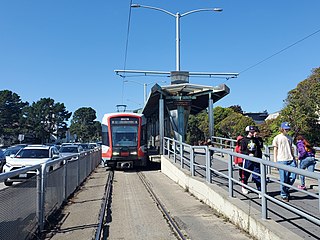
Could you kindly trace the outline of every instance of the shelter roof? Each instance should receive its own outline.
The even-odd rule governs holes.
[[[200,112],[208,107],[208,101],[211,94],[212,102],[216,102],[228,94],[229,94],[230,90],[225,84],[213,87],[214,86],[208,86],[185,83],[181,84],[174,84],[166,86],[161,86],[157,84],[152,87],[151,92],[146,103],[142,112],[147,117],[159,112],[159,100],[162,96],[165,100],[165,104],[168,109],[171,110],[176,108],[178,102],[181,104],[189,102],[191,109],[191,114],[196,114]]]

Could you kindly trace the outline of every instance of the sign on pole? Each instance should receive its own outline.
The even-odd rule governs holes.
[[[24,134],[19,134],[18,137],[19,142],[20,140],[20,144],[24,139]]]

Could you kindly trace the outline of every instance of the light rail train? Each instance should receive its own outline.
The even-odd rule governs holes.
[[[133,168],[139,166],[146,166],[148,162],[148,157],[146,143],[146,122],[145,117],[141,114],[122,112],[123,113],[111,113],[103,115],[102,124],[102,159],[105,165],[112,168]]]

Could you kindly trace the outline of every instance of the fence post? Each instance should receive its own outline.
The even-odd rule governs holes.
[[[220,139],[220,149],[223,149],[223,141],[224,140]],[[220,156],[223,157],[224,157],[224,154],[221,152]]]
[[[231,140],[231,145],[230,143],[231,147],[232,152],[233,151],[235,147],[234,145],[236,144]]]
[[[267,219],[267,200],[265,196],[266,192],[266,167],[261,161],[260,165],[261,173],[260,171],[261,187],[261,194],[262,198],[261,200],[262,214],[262,218],[263,220]]]
[[[69,160],[68,162],[68,160],[64,160],[65,162],[63,166],[64,168],[63,172],[64,178],[64,200],[66,200],[68,196],[68,191],[66,190],[68,190],[67,186],[68,180],[68,169],[67,171],[68,165]]]
[[[265,145],[264,147],[265,149],[265,154],[266,160],[270,161],[271,160],[270,155],[270,151],[269,147]],[[271,168],[269,165],[267,168],[267,174],[270,174],[271,172]]]
[[[229,192],[229,197],[233,197],[233,180],[232,182],[233,176],[233,159],[232,155],[229,154],[228,163],[228,176]]]
[[[80,184],[80,165],[81,167],[80,163],[83,153],[81,153],[78,158],[78,162],[77,160],[78,164],[78,168],[77,171],[78,169],[77,173],[78,173],[77,179],[78,187]]]
[[[210,155],[209,151],[208,146],[205,146],[205,150],[206,162],[206,181],[210,183],[211,183],[211,177],[210,162]]]
[[[190,158],[190,166],[191,176],[192,176],[196,175],[194,173],[194,149],[191,145]]]
[[[45,216],[44,218],[45,204],[45,182],[46,174],[45,167],[46,169],[46,164],[44,163],[45,164],[41,164],[41,167],[37,170],[39,171],[37,177],[37,187],[38,197],[37,196],[38,203],[37,210],[38,224],[38,228],[40,234],[44,228],[44,222]]]
[[[181,163],[180,161],[181,165],[181,167],[182,169],[184,164],[183,161],[183,145],[181,140],[180,143],[180,159]]]
[[[320,182],[320,178],[318,178],[318,196],[320,196],[320,188],[319,190]],[[319,204],[318,208],[318,212],[320,212],[320,197],[318,200],[318,206]]]
[[[173,153],[174,155],[173,154],[174,159],[174,163],[176,163],[176,143],[174,140],[173,145]]]

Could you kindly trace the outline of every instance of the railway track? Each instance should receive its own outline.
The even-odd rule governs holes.
[[[139,228],[135,223],[138,218],[146,220],[146,222],[154,217],[154,211],[158,211],[158,215],[162,218],[162,225],[167,225],[167,231],[171,231],[166,235],[170,235],[176,239],[183,240],[188,239],[171,216],[169,212],[153,190],[152,186],[143,173],[138,171],[125,174],[128,172],[115,172],[110,170],[108,173],[108,180],[106,185],[104,197],[99,216],[99,222],[95,238],[96,240],[113,239],[113,231],[118,232],[118,228],[122,229],[122,234],[127,236],[131,235],[131,239],[141,239],[141,236],[133,236],[131,232],[123,233],[123,231],[130,231],[134,228]],[[117,201],[113,201],[113,195],[119,195],[114,191],[126,192],[129,190],[121,189],[117,189],[114,185],[114,183],[118,184],[117,175],[119,179],[129,177],[128,181],[133,184],[138,188],[141,194],[143,188],[149,199],[144,199],[143,201],[153,203],[153,210],[142,208],[139,211],[139,216],[130,215],[126,211],[136,211],[129,208],[144,207],[138,203],[141,200],[132,200],[132,199],[138,197],[140,194],[126,195],[125,198],[131,199],[130,204],[123,208],[114,206],[119,203]],[[114,217],[115,213],[121,215],[121,218],[126,218],[125,221],[133,225],[130,227],[123,227],[118,225],[117,217]],[[124,183],[124,187],[129,189],[132,187]],[[136,201],[138,206],[134,206],[132,203]],[[126,215],[132,216],[132,219],[128,219]],[[124,212],[119,213],[119,209]],[[151,231],[147,234],[152,234],[152,229]],[[150,236],[145,238],[150,240]],[[141,227],[145,224],[142,222]],[[136,186],[139,182],[140,186]]]
[[[111,200],[112,194],[112,186],[114,175],[114,171],[108,171],[108,176],[104,195],[103,200],[100,211],[99,216],[99,220],[98,225],[95,236],[95,240],[97,240],[104,239],[105,227],[107,225],[105,225],[108,215],[108,209],[110,209]]]
[[[113,177],[108,178],[110,186],[106,188],[106,194],[104,199],[109,201],[101,205],[105,207],[103,216],[101,231],[101,237],[96,239],[103,240],[107,239],[112,240],[124,239],[129,240],[142,239],[159,239],[174,240],[178,239],[182,240],[187,239],[228,239],[247,240],[251,237],[222,218],[212,209],[195,198],[183,189],[178,186],[156,169],[144,169],[140,171],[129,170],[123,171],[115,171]]]
[[[159,209],[163,214],[163,215],[167,221],[170,225],[178,239],[182,240],[186,240],[187,239],[184,235],[180,229],[178,225],[170,215],[168,210],[166,209],[164,205],[160,200],[152,189],[152,187],[150,183],[148,181],[145,176],[142,172],[139,172],[137,173],[141,181],[147,190],[150,194],[153,199],[156,203]]]

